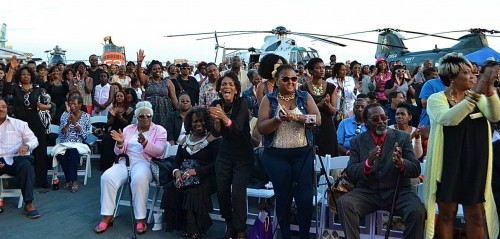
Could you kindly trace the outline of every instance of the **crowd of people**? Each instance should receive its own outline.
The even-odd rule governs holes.
[[[165,65],[155,59],[144,65],[146,58],[144,50],[138,50],[136,61],[123,66],[99,64],[96,54],[89,57],[89,66],[83,63],[47,65],[30,62],[24,65],[14,57],[5,65],[1,63],[0,76],[0,172],[15,175],[24,196],[25,210],[29,218],[39,218],[40,214],[33,205],[33,187],[48,188],[47,172],[53,165],[47,154],[47,147],[52,144],[51,134],[58,134],[57,160],[63,169],[65,181],[62,188],[75,193],[79,190],[77,172],[87,136],[92,133],[100,137],[101,203],[102,220],[95,229],[95,233],[102,233],[113,224],[118,188],[127,182],[127,166],[122,158],[115,162],[116,156],[125,153],[130,157],[131,187],[137,233],[147,232],[146,206],[150,183],[153,179],[149,164],[152,158],[161,158],[168,147],[178,145],[178,151],[173,160],[172,183],[166,186],[162,204],[167,230],[180,230],[183,237],[202,238],[213,225],[209,215],[213,209],[210,195],[216,193],[222,217],[227,224],[224,238],[246,238],[247,204],[246,189],[254,165],[254,148],[263,147],[261,159],[275,191],[277,219],[283,238],[291,238],[290,223],[292,200],[296,204],[300,238],[308,238],[313,209],[313,171],[315,155],[350,156],[346,171],[347,177],[355,182],[355,188],[338,200],[338,214],[347,238],[359,238],[359,218],[380,209],[390,210],[395,188],[399,184],[399,196],[395,206],[396,213],[404,219],[406,238],[433,238],[434,234],[441,238],[452,238],[457,204],[463,204],[467,233],[475,238],[495,238],[498,233],[498,215],[494,195],[498,195],[500,169],[498,165],[498,145],[493,142],[499,138],[497,124],[500,119],[499,83],[500,69],[494,60],[486,61],[481,69],[458,54],[449,54],[442,59],[437,69],[431,60],[426,60],[423,66],[410,73],[402,63],[379,58],[372,67],[356,61],[338,62],[334,54],[327,65],[321,58],[312,58],[306,64],[290,62],[278,55],[269,54],[248,65],[235,55],[229,65],[201,62],[194,66],[187,63]],[[423,199],[419,198],[413,188],[422,181],[420,164],[425,160],[427,168],[423,180]],[[91,116],[107,116],[107,122],[102,125],[90,125]],[[59,132],[49,132],[50,124],[59,125]],[[440,213],[435,223],[436,203]]]

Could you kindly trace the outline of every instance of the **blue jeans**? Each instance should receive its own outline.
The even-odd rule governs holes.
[[[75,181],[77,181],[77,173],[79,164],[80,156],[77,149],[73,148],[68,148],[65,153],[64,155],[57,155],[57,158],[60,164],[65,175],[66,182]],[[89,163],[91,162],[86,162]]]
[[[300,148],[283,149],[275,148],[265,148],[263,154],[263,161],[264,165],[273,185],[276,198],[276,212],[283,239],[291,238],[290,225],[292,195],[295,200],[297,207],[297,218],[299,225],[299,230],[300,238],[309,238],[309,230],[312,217],[313,183],[313,167],[314,155],[311,147],[304,147]]]

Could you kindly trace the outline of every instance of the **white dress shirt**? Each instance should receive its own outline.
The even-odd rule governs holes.
[[[29,148],[27,154],[31,153],[31,151],[39,145],[38,140],[26,122],[7,116],[5,121],[0,125],[0,158],[3,157],[8,165],[12,165],[13,161],[13,157],[18,155],[17,152],[22,145],[26,144]]]

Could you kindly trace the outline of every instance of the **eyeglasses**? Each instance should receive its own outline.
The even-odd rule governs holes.
[[[181,71],[182,70],[190,69],[190,67],[180,67]]]
[[[148,118],[148,119],[152,118],[152,115],[150,114],[140,114],[138,117],[138,118],[143,119]]]
[[[357,135],[361,133],[361,130],[362,124],[357,124],[357,129],[356,127],[355,134]]]
[[[281,80],[286,83],[287,82],[291,80],[294,82],[297,82],[298,81],[298,77],[294,76],[295,77],[282,77]]]
[[[397,72],[395,73],[404,73],[404,69],[399,69],[395,71]]]
[[[385,121],[389,118],[385,115],[381,115],[377,117],[371,117],[370,119],[372,122],[377,123],[381,121]]]

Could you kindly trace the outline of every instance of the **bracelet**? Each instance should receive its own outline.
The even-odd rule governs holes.
[[[174,169],[172,173],[172,174],[174,178],[177,176],[175,175],[177,171],[181,171],[178,169]]]
[[[123,141],[122,143],[118,143],[117,141],[117,145],[119,148],[123,147],[123,143],[124,145]]]
[[[232,124],[232,120],[230,118],[229,121],[224,125],[229,128]]]
[[[137,61],[138,66],[140,64],[142,64],[142,61]]]
[[[495,92],[493,91],[489,92],[488,93],[487,91],[486,96],[489,97],[493,96]]]
[[[366,167],[371,169],[373,166],[370,166],[368,162],[369,161],[368,159],[365,161],[365,165]]]

